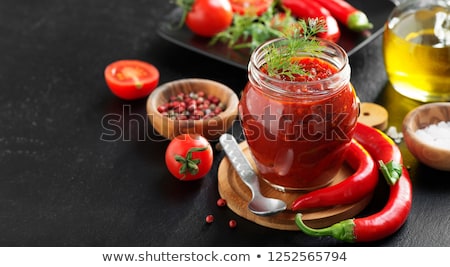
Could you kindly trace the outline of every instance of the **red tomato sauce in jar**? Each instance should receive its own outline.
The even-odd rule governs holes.
[[[296,64],[302,64],[307,74],[296,75],[294,81],[279,79],[265,80],[263,68],[260,68],[258,75],[250,77],[241,97],[239,109],[242,126],[245,136],[258,171],[265,181],[280,190],[313,190],[330,184],[343,163],[343,156],[351,141],[356,123],[359,109],[355,92],[349,81],[350,71],[345,79],[333,77],[343,70],[326,61],[319,58],[307,57],[295,58]]]

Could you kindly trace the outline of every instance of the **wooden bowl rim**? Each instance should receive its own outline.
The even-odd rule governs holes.
[[[417,130],[418,128],[416,124],[414,123],[417,116],[425,111],[443,107],[448,109],[449,111],[449,116],[450,114],[450,102],[436,102],[434,103],[430,103],[421,105],[410,111],[405,117],[403,121],[403,126],[404,126],[406,130],[413,131],[413,132]],[[427,126],[430,125],[429,121],[427,125]],[[450,116],[448,119],[450,120]]]
[[[179,128],[192,127],[208,124],[213,121],[221,121],[226,122],[237,116],[237,114],[239,99],[235,92],[231,88],[224,84],[214,80],[199,78],[184,78],[182,79],[174,80],[160,85],[150,94],[147,100],[147,116],[155,116],[160,120],[164,121],[165,125],[177,123]],[[182,83],[201,84],[211,84],[215,86],[217,94],[214,94],[222,100],[227,99],[225,110],[216,116],[207,119],[195,120],[173,120],[161,114],[157,109],[159,104],[158,100],[163,96],[162,98],[167,99],[164,95],[166,92],[171,91],[179,84],[184,84]],[[165,137],[170,138],[166,134],[160,133]],[[167,92],[167,96],[171,95]]]
[[[420,147],[426,148],[429,153],[444,155],[449,158],[448,164],[450,165],[450,150],[436,146],[431,145],[417,136],[415,132],[418,128],[415,122],[416,117],[423,112],[428,110],[437,108],[444,107],[448,109],[450,114],[450,102],[436,102],[432,103],[424,104],[410,111],[405,117],[403,121],[403,133],[406,145],[412,154],[416,157],[421,161],[423,161],[417,153],[417,148]],[[449,170],[448,167],[437,164],[430,163],[429,165],[437,169],[444,170]],[[429,160],[424,160],[424,163],[429,162]],[[447,119],[450,120],[450,117]]]

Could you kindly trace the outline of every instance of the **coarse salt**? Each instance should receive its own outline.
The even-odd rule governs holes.
[[[450,121],[442,121],[436,124],[432,124],[424,128],[416,130],[416,135],[427,144],[445,149],[450,150]]]

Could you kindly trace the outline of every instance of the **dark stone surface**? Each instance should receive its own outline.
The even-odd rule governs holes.
[[[106,1],[2,0],[0,4],[0,79],[1,83],[0,100],[0,246],[345,246],[350,245],[330,238],[309,237],[299,232],[290,232],[267,229],[239,217],[227,209],[217,207],[217,166],[224,154],[216,151],[214,168],[205,179],[195,182],[181,182],[171,177],[165,167],[163,154],[168,143],[153,133],[145,114],[145,100],[127,102],[119,100],[110,93],[104,81],[103,71],[107,64],[118,59],[133,58],[150,62],[160,69],[162,83],[182,78],[194,77],[207,78],[225,83],[239,92],[247,82],[246,71],[195,53],[163,40],[155,33],[158,24],[173,7],[168,1]],[[436,171],[417,163],[401,143],[406,163],[410,166],[414,189],[413,207],[408,221],[397,233],[386,239],[363,246],[449,246],[450,181],[447,173]],[[405,113],[419,103],[404,99],[393,91],[387,83],[381,53],[381,36],[350,57],[352,69],[352,81],[361,100],[383,103],[390,111],[390,124],[398,127]],[[122,119],[118,124],[123,136],[114,141],[101,140],[110,114],[119,115]],[[373,213],[383,206],[387,195],[387,188],[380,186],[374,199],[362,215]],[[207,214],[214,214],[217,220],[208,226],[203,221]],[[238,227],[231,230],[227,225],[229,219],[237,219]],[[237,123],[233,131],[238,137],[240,129]]]

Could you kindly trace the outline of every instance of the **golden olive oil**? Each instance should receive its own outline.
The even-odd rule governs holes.
[[[450,101],[450,14],[447,9],[440,7],[432,7],[425,9],[421,9],[411,12],[404,13],[396,17],[392,17],[386,24],[383,41],[384,43],[384,57],[385,65],[388,77],[394,89],[403,95],[423,102],[442,101]]]

